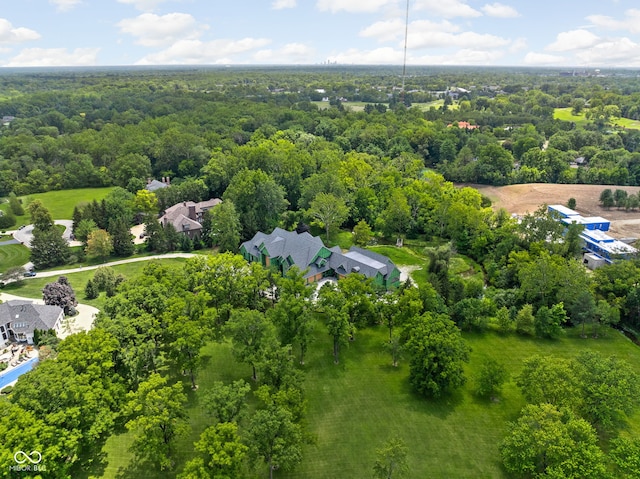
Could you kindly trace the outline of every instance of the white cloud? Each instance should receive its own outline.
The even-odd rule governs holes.
[[[306,45],[299,43],[290,43],[279,49],[267,49],[258,51],[252,58],[259,63],[282,64],[289,64],[312,63],[315,52],[314,50]]]
[[[547,46],[545,50],[558,52],[562,52],[582,49],[591,47],[597,44],[601,40],[598,36],[587,30],[581,29],[558,33],[555,42]]]
[[[454,33],[441,31],[422,30],[418,32],[409,34],[408,42],[408,46],[413,49],[421,48],[452,47],[477,50],[480,49],[489,49],[506,46],[510,43],[510,40],[490,34],[480,34],[470,31],[457,34]]]
[[[59,11],[67,11],[72,9],[77,5],[83,2],[81,1],[83,0],[49,0],[49,4],[50,3],[56,6]]]
[[[344,52],[330,55],[329,58],[330,61],[335,61],[341,64],[362,64],[366,65],[389,64],[401,64],[403,60],[403,52],[389,47],[382,48],[366,51],[355,49],[350,49]]]
[[[155,10],[157,6],[161,3],[168,1],[169,0],[116,0],[120,3],[132,5],[137,9],[143,11],[147,12]]]
[[[464,0],[417,0],[415,6],[416,10],[427,10],[430,14],[446,18],[463,17],[477,17],[482,16],[482,13],[468,5]]]
[[[316,7],[321,11],[329,11],[332,13],[343,11],[351,13],[370,13],[375,12],[386,6],[395,4],[398,0],[317,0]]]
[[[557,55],[539,53],[533,52],[529,52],[524,58],[524,62],[526,65],[537,66],[541,66],[558,65],[567,64],[567,61],[565,57]]]
[[[495,2],[497,3],[487,4],[482,7],[482,10],[487,16],[503,18],[512,18],[521,16],[516,9],[510,6]]]
[[[377,22],[362,30],[359,35],[363,37],[372,37],[381,42],[399,40],[404,38],[405,26],[405,22],[399,19]],[[418,35],[422,32],[428,31],[431,32],[454,32],[459,31],[459,27],[446,20],[437,23],[427,20],[422,20],[411,22],[409,26],[409,33]]]
[[[297,4],[297,0],[274,0],[271,5],[272,9],[278,10],[282,9],[295,8]]]
[[[640,66],[640,45],[626,37],[603,41],[591,48],[576,53],[576,56],[581,64],[598,66],[600,65],[636,67]]]
[[[164,50],[154,53],[148,55],[136,62],[136,64],[143,65],[164,65],[187,64],[217,64],[238,63],[231,60],[232,56],[260,49],[271,43],[269,39],[259,38],[245,38],[238,40],[219,39],[207,42],[195,39],[186,39],[180,40]]]
[[[509,48],[509,52],[514,53],[520,51],[526,48],[527,46],[527,41],[525,38],[519,37],[521,38],[518,38],[514,41],[513,42]]]
[[[92,66],[97,64],[97,55],[100,49],[98,48],[78,48],[72,51],[62,48],[53,48],[49,49],[39,48],[30,48],[22,50],[19,54],[12,58],[3,66],[10,67],[27,67],[38,66],[42,67],[61,66]]]
[[[489,50],[461,49],[454,52],[443,54],[418,56],[410,55],[407,59],[407,64],[418,65],[462,65],[469,64],[480,65],[495,64],[498,60],[504,56],[504,52],[499,50]],[[382,48],[366,51],[366,50],[351,49],[344,52],[331,55],[328,60],[344,64],[385,64],[400,65],[403,61],[403,49]]]
[[[151,47],[168,45],[182,39],[190,39],[197,38],[205,27],[197,25],[195,18],[192,15],[183,13],[171,13],[161,16],[151,13],[145,13],[133,18],[124,19],[117,24],[121,32],[137,37],[136,43],[145,46]]]
[[[3,18],[0,18],[0,44],[12,44],[35,40],[40,38],[40,34],[33,30],[27,28],[21,27],[16,28],[7,20]]]
[[[640,10],[636,9],[630,9],[625,12],[625,16],[624,20],[617,20],[609,16],[601,15],[593,15],[586,17],[592,24],[598,27],[610,30],[627,30],[631,33],[640,33]]]

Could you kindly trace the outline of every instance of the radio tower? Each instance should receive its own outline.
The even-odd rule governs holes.
[[[409,5],[409,0],[407,0],[406,3],[405,28],[404,49],[403,68],[402,75],[401,98],[402,103],[404,104],[405,85],[406,73],[407,48],[408,34]]]

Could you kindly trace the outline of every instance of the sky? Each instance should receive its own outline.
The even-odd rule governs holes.
[[[341,64],[401,65],[404,59],[406,0],[4,0],[0,0],[0,66],[11,67],[158,65],[315,65],[329,62]],[[592,68],[609,67],[640,67],[640,6],[637,0],[506,0],[502,2],[467,0],[409,0],[407,55],[407,65],[547,66]]]

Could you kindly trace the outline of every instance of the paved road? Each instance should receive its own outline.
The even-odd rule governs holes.
[[[38,272],[35,278],[42,277],[50,277],[69,274],[78,272],[94,270],[104,266],[113,266],[122,264],[153,260],[154,259],[183,258],[189,258],[197,256],[202,256],[192,253],[167,253],[169,254],[156,255],[120,260],[107,263],[103,263],[98,265],[86,266],[61,270]],[[33,278],[25,277],[24,280],[28,280]]]
[[[20,242],[14,239],[12,240],[8,240],[0,242],[0,246],[2,246],[14,244],[19,244]]]

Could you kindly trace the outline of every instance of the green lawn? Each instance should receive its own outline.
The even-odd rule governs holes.
[[[30,252],[28,248],[19,244],[12,244],[0,246],[0,274],[12,267],[25,265],[29,260],[30,256]]]
[[[506,431],[507,422],[515,419],[525,403],[513,380],[527,357],[536,354],[570,357],[587,348],[626,359],[640,372],[640,349],[617,332],[610,332],[609,337],[596,340],[579,338],[573,331],[560,340],[538,340],[494,333],[464,335],[473,350],[466,374],[471,378],[484,359],[491,357],[503,363],[513,378],[506,384],[498,402],[478,399],[472,394],[472,381],[451,395],[439,400],[425,399],[413,393],[408,382],[408,367],[405,360],[397,369],[390,366],[390,357],[381,350],[388,331],[381,327],[359,331],[354,342],[343,350],[340,365],[333,365],[331,341],[322,324],[318,322],[305,367],[309,429],[316,443],[305,447],[303,463],[292,473],[276,472],[279,479],[323,479],[329,477],[369,479],[375,458],[375,449],[392,435],[399,435],[409,446],[410,477],[435,479],[468,478],[508,478],[501,466],[498,447]],[[250,368],[233,360],[228,343],[211,343],[203,349],[204,367],[198,377],[199,390],[195,393],[184,383],[189,397],[188,410],[192,433],[176,442],[177,460],[180,465],[193,456],[192,443],[211,421],[198,405],[199,397],[217,380],[230,381],[240,378],[249,380]],[[131,456],[127,450],[132,438],[127,432],[110,437],[104,449],[105,467],[77,477],[99,477],[120,479],[174,477],[167,473],[163,475],[143,466],[130,466]],[[635,416],[630,427],[633,433],[640,431],[640,416]],[[266,468],[261,468],[254,478],[268,477]]]
[[[554,108],[554,119],[556,119],[564,121],[573,122],[580,125],[584,125],[591,122],[587,120],[584,113],[582,113],[579,115],[573,115],[571,106],[566,108]]]
[[[397,265],[403,266],[406,265],[413,265],[420,266],[424,265],[426,258],[417,254],[407,247],[400,248],[390,245],[369,246],[367,249],[386,256]]]
[[[56,280],[57,276],[49,277],[36,277],[24,280],[17,283],[10,283],[1,291],[11,294],[37,299],[42,299],[42,291],[45,285]],[[89,270],[66,275],[75,291],[78,302],[91,305],[100,308],[104,306],[104,302],[106,298],[104,293],[94,300],[85,299],[84,290],[88,279],[93,277],[95,270]],[[128,278],[134,277],[149,263],[146,261],[139,262],[129,263],[115,266],[111,266],[117,274],[121,274]],[[185,259],[181,258],[168,258],[154,261],[161,261],[163,265],[171,266],[184,264]],[[0,252],[4,247],[0,247]]]
[[[22,202],[25,207],[33,200],[38,199],[48,208],[54,220],[59,219],[72,219],[73,210],[76,205],[80,203],[93,201],[95,199],[99,201],[106,197],[113,187],[105,188],[88,188],[68,190],[60,190],[34,194],[21,197]],[[13,229],[23,225],[29,224],[30,220],[29,215],[25,215],[16,217],[17,222]],[[6,202],[0,205],[0,210],[5,210],[9,208],[9,204]]]
[[[630,119],[626,118],[611,118],[611,125],[622,127],[627,129],[631,129],[640,130],[640,121]]]

